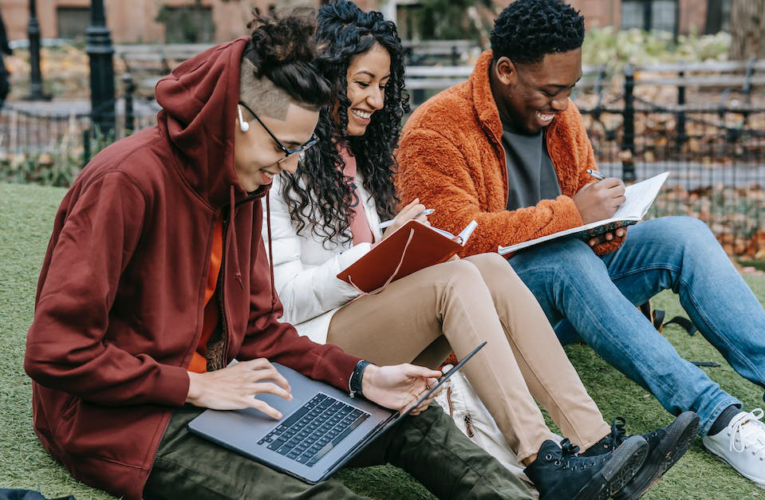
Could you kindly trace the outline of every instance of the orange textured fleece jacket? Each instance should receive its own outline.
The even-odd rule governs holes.
[[[567,111],[559,113],[545,131],[547,148],[558,177],[562,195],[553,200],[543,200],[535,206],[511,211],[506,210],[509,190],[506,157],[501,140],[503,130],[499,114],[490,86],[489,75],[493,53],[487,50],[480,57],[468,81],[453,87],[430,99],[416,110],[405,125],[397,155],[399,167],[396,183],[401,201],[406,203],[418,197],[427,207],[437,209],[428,219],[436,226],[455,233],[462,230],[471,220],[477,220],[478,226],[460,255],[464,256],[497,251],[498,246],[512,245],[582,225],[583,221],[571,197],[593,179],[587,173],[588,168],[597,169],[592,148],[578,109],[570,102]],[[604,254],[615,250],[622,241],[615,240],[595,247],[596,254]]]

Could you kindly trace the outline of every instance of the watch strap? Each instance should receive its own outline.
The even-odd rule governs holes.
[[[349,383],[349,393],[350,397],[363,396],[362,389],[362,384],[363,374],[366,367],[372,363],[364,360],[360,360],[355,367],[350,378]]]

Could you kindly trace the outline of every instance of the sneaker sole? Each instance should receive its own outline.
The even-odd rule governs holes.
[[[656,484],[661,478],[687,451],[695,438],[701,419],[693,412],[684,412],[666,429],[667,434],[658,447],[653,450],[646,460],[646,464],[651,463],[656,463],[656,467],[645,467],[637,473],[633,480],[614,496],[614,500],[628,500],[640,498],[643,494]]]
[[[759,479],[753,477],[740,471],[723,456],[719,454],[710,448],[704,445],[704,449],[710,453],[729,466],[743,477],[747,479],[753,483],[760,488],[765,489],[765,482]]]
[[[611,497],[633,478],[643,465],[648,453],[648,444],[642,437],[634,436],[628,439],[612,453],[612,457],[604,467],[594,476],[592,480],[579,491],[573,500],[605,500]]]

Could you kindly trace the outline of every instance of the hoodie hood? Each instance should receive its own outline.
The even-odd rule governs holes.
[[[212,206],[221,207],[230,203],[231,187],[235,189],[237,199],[248,195],[240,185],[234,166],[234,139],[236,115],[236,106],[239,100],[240,70],[242,56],[249,42],[248,36],[233,41],[213,47],[181,64],[168,76],[159,81],[155,91],[158,104],[163,108],[158,115],[158,126],[186,161],[176,163],[188,185]]]
[[[215,46],[181,64],[168,76],[160,80],[155,90],[157,101],[163,108],[158,115],[158,126],[185,160],[177,163],[182,175],[191,188],[214,207],[228,206],[230,221],[234,220],[237,201],[265,196],[270,186],[264,186],[252,193],[247,193],[241,186],[234,167],[234,142],[236,111],[240,93],[240,72],[242,56],[249,43],[249,37],[242,37],[231,42]],[[232,224],[226,234],[226,247],[231,249],[235,277],[241,288],[245,289],[240,266],[236,230],[236,226]],[[275,296],[272,300],[272,309],[275,302]]]

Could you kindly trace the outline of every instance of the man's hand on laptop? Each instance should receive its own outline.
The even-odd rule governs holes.
[[[625,193],[625,186],[621,179],[615,178],[608,178],[588,184],[572,197],[582,218],[584,225],[606,219],[611,218],[622,203],[626,202]]]
[[[401,412],[405,411],[419,399],[431,387],[438,382],[438,378],[442,375],[439,371],[408,364],[403,364],[392,366],[378,366],[370,364],[365,368],[362,380],[362,392],[365,398],[384,407]],[[411,412],[412,416],[418,414],[426,409],[440,390],[432,395]]]
[[[272,394],[292,401],[291,389],[287,381],[268,360],[262,358],[237,363],[220,370],[203,373],[188,372],[190,381],[186,402],[201,407],[219,410],[231,410],[248,408],[254,408],[276,419],[282,419],[282,414],[278,411],[264,402],[253,397],[258,394]]]

